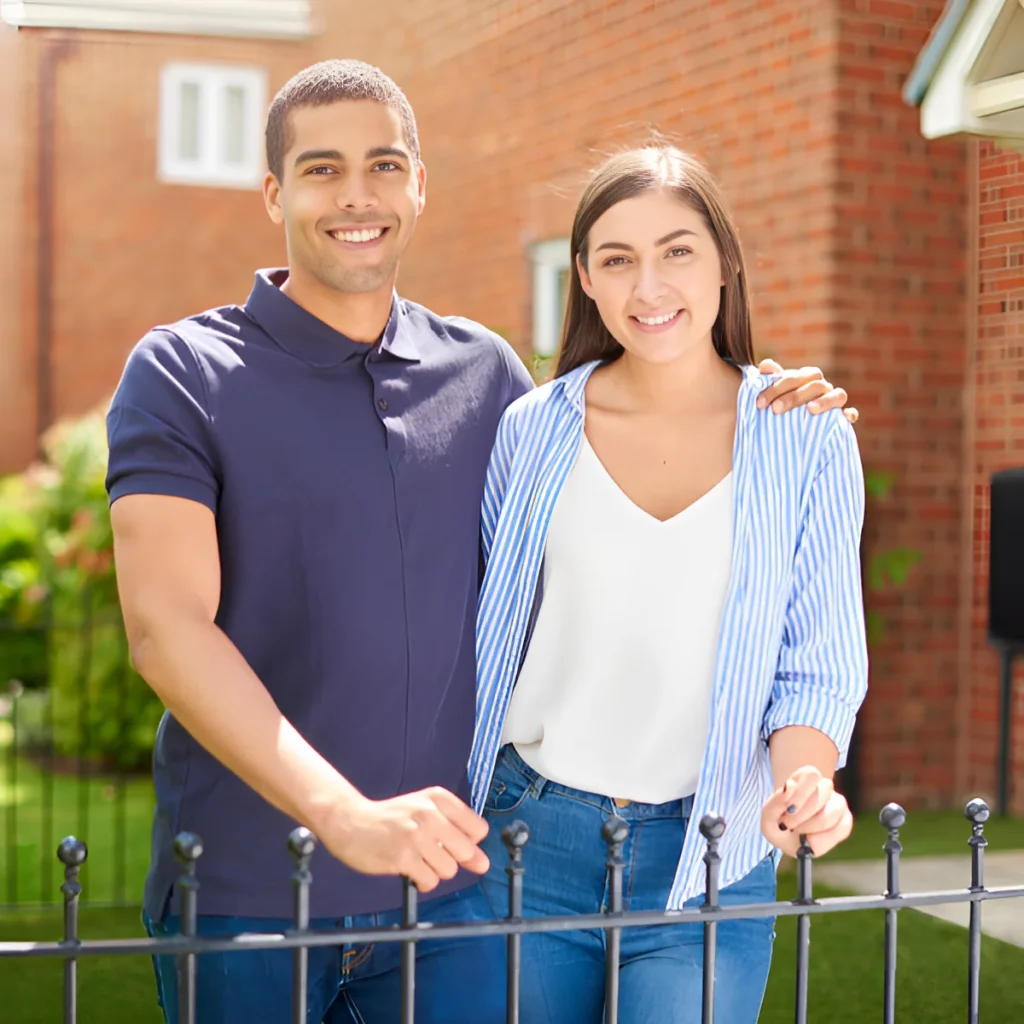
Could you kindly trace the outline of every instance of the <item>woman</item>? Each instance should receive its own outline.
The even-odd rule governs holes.
[[[773,901],[779,852],[794,854],[804,833],[818,856],[849,836],[853,818],[830,780],[845,755],[868,675],[858,560],[864,484],[854,433],[841,412],[758,415],[757,396],[771,381],[753,369],[748,288],[739,241],[715,183],[700,164],[673,148],[647,148],[613,157],[596,173],[581,200],[571,236],[574,264],[556,378],[509,407],[499,428],[483,501],[485,571],[478,619],[478,716],[471,770],[475,807],[489,819],[487,889],[496,914],[508,907],[501,829],[516,817],[529,825],[524,896],[526,915],[600,912],[607,897],[602,823],[614,814],[627,821],[623,898],[627,911],[695,906],[703,900],[703,841],[695,824],[710,810],[723,814],[722,904]],[[702,957],[700,925],[623,929],[619,1019],[627,1024],[699,1021]],[[563,932],[523,937],[522,1017],[531,1024],[598,1024],[603,1013],[604,941],[599,932]],[[718,926],[716,1019],[751,1024],[757,1019],[769,968],[774,921],[763,918]]]

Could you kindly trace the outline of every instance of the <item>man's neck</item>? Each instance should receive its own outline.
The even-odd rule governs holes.
[[[379,340],[388,322],[392,304],[394,280],[372,292],[340,292],[326,287],[318,281],[290,271],[280,290],[302,308],[350,340],[371,345]]]

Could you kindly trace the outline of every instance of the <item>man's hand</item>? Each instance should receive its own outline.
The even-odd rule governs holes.
[[[764,359],[758,366],[760,373],[768,375],[781,374],[781,379],[769,387],[758,397],[757,404],[760,409],[771,407],[774,413],[782,413],[807,404],[808,411],[817,414],[833,408],[842,408],[846,417],[851,424],[855,424],[860,417],[857,408],[844,408],[849,397],[844,389],[831,386],[818,367],[805,367],[793,370],[785,370],[772,359]]]
[[[488,833],[487,823],[457,797],[441,787],[430,788],[376,802],[362,797],[340,803],[318,835],[333,855],[355,870],[371,875],[402,875],[410,878],[420,892],[430,892],[443,880],[455,878],[459,865],[480,875],[488,871],[489,861],[478,845]]]
[[[796,770],[765,804],[762,811],[761,828],[766,839],[785,853],[795,857],[800,846],[800,834],[805,835],[815,856],[821,856],[849,837],[853,826],[853,818],[845,798],[834,790],[833,782],[813,766],[805,766]]]

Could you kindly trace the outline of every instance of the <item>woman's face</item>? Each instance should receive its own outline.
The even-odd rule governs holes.
[[[666,190],[652,190],[614,205],[595,222],[589,237],[588,270],[577,260],[583,290],[595,301],[606,328],[631,356],[653,363],[669,363],[706,344],[710,346],[712,329],[719,311],[724,274],[717,247],[703,217]]]

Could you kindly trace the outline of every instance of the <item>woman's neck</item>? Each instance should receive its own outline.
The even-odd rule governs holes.
[[[715,408],[724,403],[734,403],[741,372],[720,358],[710,342],[695,347],[671,363],[649,363],[627,352],[607,368],[607,381],[613,386],[623,410],[670,414],[683,409]]]

